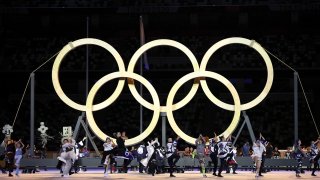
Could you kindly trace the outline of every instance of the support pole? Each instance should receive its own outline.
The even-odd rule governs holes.
[[[166,143],[166,112],[161,112],[160,116],[161,114],[162,124],[162,146],[165,147]]]
[[[299,139],[298,134],[298,73],[296,72],[294,72],[294,142]]]
[[[145,35],[144,30],[143,19],[141,15],[139,20],[140,26],[140,46],[143,46],[145,43]],[[146,53],[143,53],[140,58],[140,75],[143,76],[143,62],[144,64],[146,69],[149,70],[149,66],[147,60]],[[140,133],[144,132],[143,131],[143,108],[141,104],[140,105]],[[140,96],[143,97],[143,90],[142,83],[140,83]]]
[[[86,45],[86,98],[87,98],[89,90],[89,49],[88,47],[90,46]],[[89,18],[87,15],[86,22],[86,35],[88,39],[89,36]],[[85,115],[86,128],[88,123],[86,116]],[[86,141],[86,146],[88,149],[88,141]],[[86,137],[88,140],[88,136],[86,133]]]
[[[242,111],[242,114],[244,118],[243,124],[241,126],[237,134],[235,139],[234,140],[232,145],[234,146],[238,139],[240,134],[242,131],[245,125],[247,126],[250,136],[252,142],[255,142],[256,140],[252,127],[249,117],[246,113],[246,111]]]
[[[32,158],[34,154],[34,119],[35,115],[34,117],[35,103],[34,104],[35,96],[35,74],[33,73],[32,72],[30,76],[31,80],[31,95],[30,102],[31,106],[30,111],[30,154]]]

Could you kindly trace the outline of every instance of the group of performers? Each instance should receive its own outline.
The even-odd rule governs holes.
[[[103,145],[103,155],[100,163],[104,166],[104,176],[108,176],[109,169],[112,174],[112,166],[116,166],[115,158],[123,158],[123,164],[119,172],[128,173],[128,166],[134,158],[137,158],[139,165],[139,173],[146,172],[153,175],[164,172],[165,162],[166,157],[169,167],[169,177],[175,177],[174,173],[176,165],[180,158],[180,155],[177,148],[178,144],[180,138],[168,138],[167,143],[165,148],[161,146],[157,138],[150,139],[146,144],[142,143],[129,151],[125,146],[125,142],[128,138],[124,133],[118,132],[114,134],[117,143],[113,142],[112,138],[107,137]],[[195,142],[196,159],[198,159],[201,173],[203,177],[207,177],[205,166],[206,147],[209,142],[211,163],[213,164],[213,175],[219,177],[223,177],[221,173],[224,169],[228,174],[232,168],[232,174],[237,174],[236,172],[238,165],[235,159],[237,151],[232,142],[230,137],[216,136],[210,139],[204,137],[200,134]],[[76,166],[79,155],[79,147],[83,145],[83,140],[77,143],[75,140],[69,137],[63,137],[61,141],[61,150],[57,167],[61,172],[61,177],[69,177],[72,168]],[[301,148],[301,140],[297,140],[293,146],[292,157],[297,160],[296,177],[301,177],[302,169],[302,160],[308,157],[313,166],[311,176],[316,176],[315,171],[319,168],[320,150],[319,152],[320,137],[315,141],[311,141],[311,151],[307,153]],[[20,161],[23,154],[24,145],[21,140],[15,142],[7,137],[2,144],[5,148],[6,167],[9,173],[9,177],[11,177],[15,165],[15,175],[19,176]],[[251,156],[255,167],[255,177],[263,176],[262,171],[264,164],[266,148],[268,143],[261,134],[259,138],[254,142],[252,148],[253,152]],[[220,165],[218,170],[218,161],[220,161]],[[75,172],[79,171],[75,169]]]
[[[4,156],[5,162],[5,166],[8,172],[8,176],[11,177],[13,177],[13,172],[15,166],[15,175],[18,176],[19,176],[20,172],[20,162],[22,158],[23,154],[24,145],[21,139],[20,139],[17,141],[12,140],[10,137],[6,137],[2,143],[1,146],[5,148],[5,152]],[[6,170],[2,169],[3,172],[6,172],[4,171]]]

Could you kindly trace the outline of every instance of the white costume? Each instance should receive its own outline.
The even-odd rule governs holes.
[[[252,148],[253,150],[252,158],[257,157],[259,161],[260,160],[261,162],[262,158],[262,155],[265,150],[266,152],[266,149],[264,145],[260,142],[259,141],[260,145],[259,147],[255,142]]]
[[[69,172],[71,168],[72,164],[76,159],[76,155],[74,151],[75,144],[75,140],[73,139],[72,138],[71,142],[68,142],[62,145],[62,151],[60,157],[58,157],[59,160],[63,162],[62,169],[64,178],[69,176]],[[63,138],[62,141],[63,143],[63,141],[68,138]]]

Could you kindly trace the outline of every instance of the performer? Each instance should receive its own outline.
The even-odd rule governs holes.
[[[263,153],[262,156],[260,168],[259,176],[263,176],[262,173],[262,172],[264,173],[266,172],[264,168],[264,165],[266,157],[266,147],[268,146],[269,142],[265,140],[265,139],[260,132],[260,136],[259,138],[260,142],[264,145],[265,148]]]
[[[178,136],[175,141],[172,141],[172,138],[168,138],[167,149],[167,153],[166,155],[170,169],[169,168],[170,176],[171,177],[176,177],[173,174],[175,164],[177,163],[180,158],[180,157],[177,150],[177,141],[178,141],[180,137]]]
[[[197,155],[196,157],[198,158],[200,166],[200,172],[202,173],[203,177],[207,177],[205,171],[205,145],[206,141],[205,143],[205,138],[200,134],[198,138],[196,139],[195,143],[197,151]]]
[[[75,145],[75,140],[74,140],[69,137],[65,137],[63,138],[62,139],[62,151],[58,159],[63,162],[62,165],[62,177],[69,177],[69,173],[72,165],[72,160],[76,159],[75,158],[75,154],[73,150]]]
[[[127,173],[128,169],[127,166],[131,163],[132,159],[128,156],[130,156],[130,152],[128,152],[125,146],[125,140],[126,136],[122,136],[121,132],[117,132],[116,135],[117,150],[116,151],[118,156],[120,156],[124,157],[124,160],[122,170],[125,173]]]
[[[232,146],[232,142],[228,142],[227,147],[228,149],[229,147],[229,152],[226,159],[227,168],[226,173],[230,173],[230,168],[229,168],[231,165],[233,172],[233,174],[237,174],[236,171],[238,167],[238,165],[235,159],[236,154],[237,152],[236,147],[234,147]]]
[[[160,146],[160,143],[158,142],[158,138],[153,139],[155,140],[150,140],[152,141],[147,143],[149,144],[147,148],[148,152],[148,157],[150,155],[148,163],[148,172],[150,175],[151,173],[153,177],[156,172],[157,165],[156,162],[156,154],[155,149]],[[149,151],[150,151],[152,152],[149,153]]]
[[[158,147],[154,147],[157,149],[155,149],[156,157],[157,168],[156,171],[157,169],[157,174],[164,173],[165,171],[165,157],[166,153],[164,148],[160,146],[160,143]]]
[[[16,173],[15,172],[16,176],[20,176],[19,175],[20,162],[22,158],[24,145],[21,140],[21,139],[15,143],[15,150],[16,148],[14,159],[15,159]]]
[[[306,156],[305,155],[301,148],[301,141],[300,139],[296,141],[293,147],[293,153],[294,157],[297,161],[298,165],[297,163],[296,176],[297,177],[301,177],[300,175],[302,168],[302,158]]]
[[[260,167],[261,169],[261,163],[264,150],[265,152],[265,147],[261,142],[260,140],[255,140],[257,141],[253,143],[253,148],[252,146],[253,152],[252,157],[255,163],[256,167],[256,173],[255,177],[263,176],[261,174]]]
[[[320,141],[320,137],[315,141],[311,142],[311,154],[310,152],[311,158],[311,163],[312,161],[314,165],[313,168],[311,176],[316,176],[315,173],[315,172],[317,169],[318,167],[319,169],[319,164],[320,152],[318,148],[318,144]]]
[[[147,150],[146,146],[145,146],[143,142],[142,144],[140,144],[137,150],[137,160],[139,163],[139,173],[143,173],[144,167],[144,166],[141,162],[141,160],[147,158],[148,153]]]
[[[110,156],[111,156],[113,152],[113,147],[114,149],[115,145],[110,137],[107,137],[105,143],[103,145],[104,149],[103,156],[101,162],[102,163],[103,163],[105,168],[104,172],[104,176],[108,176],[108,168],[110,164]]]
[[[218,154],[217,156],[220,160],[220,165],[218,175],[218,177],[224,177],[221,174],[223,169],[226,167],[226,159],[227,155],[229,152],[228,153],[228,148],[226,146],[227,142],[224,136],[220,137],[221,141],[218,144]]]
[[[15,145],[14,141],[9,138],[6,140],[5,151],[6,159],[6,163],[7,169],[9,173],[8,176],[10,177],[14,176],[11,174],[13,171],[13,167],[15,152]]]
[[[210,151],[211,149],[210,157],[212,161],[213,165],[213,175],[216,176],[217,176],[216,172],[218,163],[218,156],[217,158],[218,152],[218,143],[219,139],[216,134],[217,133],[213,133],[215,134],[215,137],[210,140],[210,148],[211,146]]]

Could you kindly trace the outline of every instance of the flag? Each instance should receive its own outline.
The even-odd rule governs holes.
[[[144,30],[143,19],[141,15],[140,17],[140,44],[142,47],[145,43],[145,35]],[[145,70],[149,70],[149,66],[147,58],[147,56],[146,52],[144,52],[141,58],[142,58],[144,64],[144,68]]]

